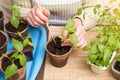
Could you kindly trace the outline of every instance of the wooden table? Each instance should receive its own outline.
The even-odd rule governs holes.
[[[77,48],[73,48],[73,50],[68,59],[68,61],[67,65],[61,68],[57,68],[52,65],[51,65],[48,55],[46,56],[45,67],[44,76],[44,80],[115,80],[112,75],[112,73],[110,69],[110,66],[107,71],[102,74],[98,75],[92,72],[89,65],[86,62],[87,57],[89,54],[89,53],[84,51],[81,49]],[[62,30],[63,27],[58,27],[52,26],[51,29],[54,35],[58,35],[61,34]],[[92,31],[91,30],[87,31],[87,33],[86,38],[88,43],[94,38],[96,34],[89,31]]]

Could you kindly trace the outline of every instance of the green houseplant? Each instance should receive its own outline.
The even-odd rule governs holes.
[[[26,65],[26,59],[25,55],[21,52],[23,49],[23,43],[13,38],[12,39],[12,44],[15,49],[15,50],[10,51],[12,52],[8,52],[2,55],[1,60],[1,69],[3,72],[5,76],[5,79],[9,79],[8,78],[11,80],[18,79],[16,80],[20,79],[18,80],[25,79],[25,75],[26,71],[25,67]]]
[[[100,28],[101,29],[95,30],[94,31],[95,33],[96,31],[98,35],[96,37],[96,39],[95,39],[89,44],[83,48],[83,50],[88,51],[90,52],[88,57],[87,59],[87,63],[91,65],[91,69],[94,70],[92,71],[98,74],[103,72],[107,69],[114,58],[116,54],[116,50],[120,48],[120,38],[119,36],[120,32],[120,28],[118,24],[119,19],[120,21],[119,12],[119,8],[114,8],[112,12],[108,11],[111,9],[107,6],[104,6],[104,10],[103,8],[102,10],[100,5],[96,5],[94,9],[95,10],[93,10],[96,15],[99,15],[98,23],[103,24]]]
[[[60,35],[56,36],[55,39],[56,43],[54,43],[52,39],[49,40],[46,45],[46,49],[47,51],[52,65],[56,67],[62,67],[66,65],[67,63],[68,58],[70,53],[72,49],[72,46],[61,46],[62,41],[66,39],[64,36]],[[75,24],[74,20],[72,19],[68,19],[67,23],[64,29],[68,31],[69,33],[68,37],[66,38],[70,38],[71,43],[75,46],[77,45],[77,36],[74,34],[75,30],[73,28]]]
[[[9,21],[5,24],[5,29],[9,35],[11,37],[9,38],[14,38],[22,41],[22,40],[18,35],[17,33],[19,32],[23,33],[22,34],[24,38],[27,34],[28,27],[27,24],[28,26],[27,21],[23,20],[23,18],[21,16],[19,8],[21,5],[16,2],[14,2],[14,4],[10,6],[9,7],[9,8],[12,12],[12,14]]]

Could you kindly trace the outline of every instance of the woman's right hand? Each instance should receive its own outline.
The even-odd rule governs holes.
[[[29,13],[26,19],[27,19],[28,23],[33,26],[36,27],[40,27],[41,25],[45,25],[48,21],[49,15],[50,17],[50,12],[48,10],[41,6],[36,6],[32,8]]]

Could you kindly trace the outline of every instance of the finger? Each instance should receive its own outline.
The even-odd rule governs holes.
[[[78,42],[77,46],[80,48],[82,48],[86,45],[86,41],[87,40],[83,39],[79,42]]]
[[[33,17],[30,13],[28,17],[29,21],[33,24],[31,25],[34,26],[38,27],[40,24],[37,22],[33,20]]]
[[[70,39],[67,39],[63,41],[61,45],[62,46],[71,46],[73,44],[70,43]]]
[[[48,22],[48,17],[44,15],[43,10],[40,10],[38,7],[35,14],[37,14],[35,15],[39,17],[39,19],[45,23]]]
[[[43,7],[43,12],[46,17],[49,17],[50,15],[50,14],[49,10],[48,10],[44,8]]]

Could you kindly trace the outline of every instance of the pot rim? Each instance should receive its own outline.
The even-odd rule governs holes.
[[[4,27],[7,32],[10,33],[14,34],[18,34],[19,33],[9,31],[8,29],[7,31],[6,25],[10,23],[10,19],[7,23],[5,23]],[[23,33],[28,30],[28,28],[27,26],[24,30],[23,30],[19,32]],[[25,20],[24,19],[24,21],[25,21]],[[26,22],[27,22],[27,21],[26,20]],[[27,25],[28,27],[28,24]]]
[[[47,48],[48,43],[52,41],[52,39],[49,39],[47,42],[46,46],[46,50],[48,53],[49,54],[53,56],[59,57],[67,55],[72,51],[72,45],[70,49],[67,53],[66,53],[62,55],[56,55],[50,52],[49,51]],[[55,37],[57,37],[56,35]]]
[[[7,46],[8,39],[7,35],[1,30],[0,31],[5,37],[6,39],[5,43],[0,47],[1,50],[6,44]]]

